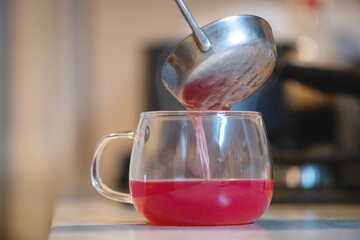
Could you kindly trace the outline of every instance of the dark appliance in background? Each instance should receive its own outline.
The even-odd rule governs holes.
[[[276,136],[269,134],[274,161],[275,186],[274,201],[291,202],[360,202],[360,181],[359,177],[360,165],[360,63],[350,70],[337,70],[308,67],[292,64],[288,57],[288,53],[295,50],[290,46],[280,46],[279,50],[278,73],[278,84],[284,86],[292,80],[329,96],[332,102],[321,107],[313,108],[295,109],[290,107],[283,97],[281,105],[283,109],[282,121],[283,130],[278,132]],[[264,99],[259,98],[258,111],[265,111],[264,120],[266,125],[273,107],[267,105],[268,109],[263,109],[261,103]],[[263,95],[272,94],[273,88]],[[271,102],[271,97],[265,100]],[[270,119],[274,122],[274,116]]]
[[[360,66],[357,66],[358,73],[306,67],[291,64],[287,56],[293,49],[291,45],[278,46],[278,62],[273,74],[264,86],[257,92],[241,103],[234,105],[233,110],[252,110],[262,112],[268,133],[273,155],[275,186],[273,198],[273,202],[360,202]],[[185,109],[164,87],[161,81],[161,68],[166,57],[175,45],[165,44],[148,48],[147,52],[148,64],[148,80],[146,84],[148,92],[148,101],[147,110],[181,110]],[[349,104],[337,104],[315,109],[292,109],[286,100],[284,87],[289,80],[298,82],[332,95],[348,96],[356,101]],[[125,173],[120,181],[122,188],[127,188],[129,156],[124,167]]]

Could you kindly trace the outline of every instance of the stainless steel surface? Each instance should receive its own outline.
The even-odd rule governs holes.
[[[205,33],[211,42],[212,46],[210,50],[206,52],[199,50],[192,34],[183,40],[169,55],[162,69],[162,79],[165,86],[177,99],[181,103],[190,108],[182,99],[181,91],[185,85],[190,83],[198,79],[205,79],[210,78],[214,81],[226,81],[226,87],[230,87],[231,91],[224,90],[224,86],[214,90],[227,95],[223,97],[227,100],[226,104],[230,106],[246,98],[259,88],[268,78],[271,74],[275,65],[276,57],[276,48],[270,25],[263,19],[259,17],[251,15],[237,15],[218,20],[207,25],[202,28]],[[208,107],[211,103],[207,103],[202,108]]]
[[[182,0],[175,0],[183,15],[190,26],[193,32],[193,34],[197,43],[198,47],[202,50],[200,51],[206,52],[211,49],[211,44],[209,40],[203,31],[199,27],[184,3]]]

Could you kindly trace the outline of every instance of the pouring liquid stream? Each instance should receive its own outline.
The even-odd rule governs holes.
[[[221,96],[217,93],[219,93],[218,85],[212,84],[212,80],[208,78],[204,79],[199,79],[196,81],[194,81],[190,84],[186,85],[182,92],[182,98],[184,102],[188,104],[188,110],[229,110],[231,106],[227,105],[225,101],[231,93],[229,88],[222,92]],[[209,154],[205,131],[204,131],[202,115],[200,113],[195,115],[192,119],[193,124],[195,129],[197,143],[196,147],[196,151],[199,156],[202,170],[204,177],[207,181],[211,181],[211,171]],[[225,79],[221,85],[224,85]],[[209,88],[209,84],[213,86]]]
[[[232,73],[227,71],[223,72],[212,69],[205,71],[193,78],[183,85],[177,96],[178,100],[187,107],[188,110],[217,110],[224,111],[229,110],[236,103],[238,103],[245,99],[261,87],[270,75],[275,65],[276,54],[272,51],[263,51],[255,48],[251,53],[256,57],[257,61],[253,60],[248,62],[244,70],[234,76]],[[203,172],[204,178],[210,181],[211,177],[211,168],[205,133],[203,125],[203,120],[200,113],[193,118],[193,124],[195,128],[197,141],[196,151],[199,156]]]
[[[202,117],[199,113],[199,115],[195,116],[195,120],[193,120],[193,124],[195,127],[197,144],[196,146],[196,150],[199,155],[203,174],[204,174],[205,180],[206,178],[209,182],[211,179],[211,175],[210,162],[207,145],[206,137],[203,125]]]

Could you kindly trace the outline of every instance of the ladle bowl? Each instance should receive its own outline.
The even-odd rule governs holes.
[[[162,69],[162,80],[165,86],[178,101],[190,109],[228,109],[234,104],[246,98],[258,89],[270,76],[274,68],[276,60],[276,48],[271,28],[268,22],[258,16],[248,15],[237,15],[224,18],[211,23],[201,28],[211,43],[211,48],[206,51],[202,51],[198,46],[192,34],[179,43],[169,55],[166,60]]]

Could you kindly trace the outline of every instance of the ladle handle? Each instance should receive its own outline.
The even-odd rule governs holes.
[[[193,34],[198,46],[202,52],[206,52],[211,49],[211,44],[205,33],[202,30],[197,24],[190,12],[187,8],[183,0],[175,0],[183,15],[190,26],[193,32]]]

